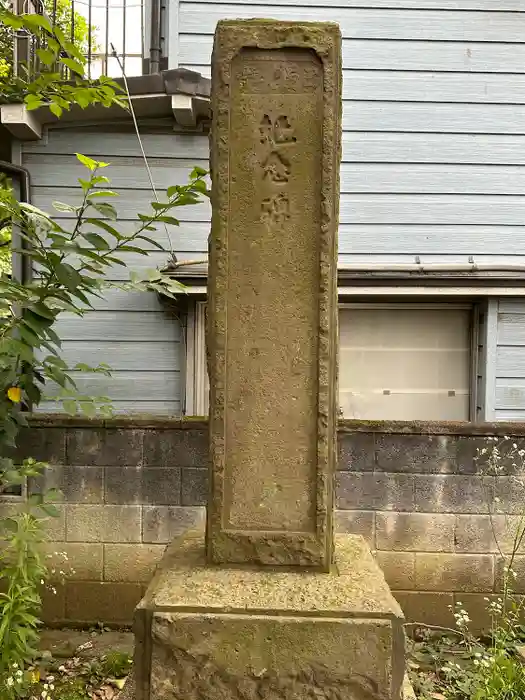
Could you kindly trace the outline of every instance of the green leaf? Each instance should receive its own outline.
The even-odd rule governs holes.
[[[54,271],[57,278],[61,284],[71,291],[75,291],[82,282],[82,279],[77,270],[76,270],[66,263],[58,263],[55,267]]]
[[[118,216],[117,212],[114,206],[108,203],[99,203],[91,202],[91,205],[101,214],[112,220],[117,220]]]
[[[72,71],[84,78],[84,66],[79,62],[73,59],[69,58],[65,58],[61,57],[60,62],[66,66]]]
[[[99,197],[117,197],[120,195],[119,194],[110,190],[95,190],[88,195],[88,199],[91,199]]]
[[[53,29],[48,19],[42,15],[36,14],[23,14],[22,17],[24,24],[32,30],[34,31],[40,29],[46,30],[49,34],[53,35]]]
[[[54,209],[60,212],[70,212],[75,213],[77,212],[77,208],[69,204],[57,201],[52,201],[52,205]]]
[[[56,116],[59,117],[63,114],[63,110],[59,105],[54,102],[53,102],[49,104],[49,108],[52,113]]]
[[[134,238],[142,240],[149,243],[154,246],[154,247],[163,251],[165,251],[165,248],[157,241],[147,236],[142,235],[138,235]]]
[[[162,216],[155,217],[155,222],[160,222],[176,226],[180,226],[180,221],[174,217],[166,215],[162,215]]]
[[[84,222],[94,225],[104,230],[114,236],[117,240],[121,240],[123,237],[116,229],[104,220],[93,218],[85,218]]]
[[[87,108],[91,103],[91,101],[89,95],[84,93],[84,92],[79,91],[75,93],[74,98],[77,104],[83,109]]]
[[[197,180],[193,183],[192,184],[192,188],[203,194],[207,194],[207,186],[204,180]]]
[[[56,60],[56,53],[49,49],[39,48],[37,50],[37,54],[41,62],[47,66],[51,66]]]
[[[26,108],[30,111],[41,107],[44,103],[40,96],[32,94],[28,94],[24,99],[25,105],[26,103]]]
[[[151,207],[156,211],[163,211],[168,209],[173,205],[168,202],[169,203],[162,203],[158,202],[154,201],[156,202],[151,202]]]
[[[81,401],[80,404],[80,409],[82,413],[88,417],[95,417],[96,415],[96,406],[91,402],[87,402]]]
[[[198,166],[195,166],[191,172],[190,177],[191,181],[200,177],[204,177],[208,175],[208,171]]]
[[[65,412],[70,415],[75,415],[77,412],[77,401],[75,400],[69,399],[63,401],[62,404],[63,407]]]
[[[87,233],[82,236],[95,247],[99,250],[107,250],[111,248],[108,243],[101,235],[94,233]]]
[[[76,157],[78,161],[86,167],[93,173],[98,167],[105,167],[109,164],[99,162],[92,159],[82,154],[76,153]]]

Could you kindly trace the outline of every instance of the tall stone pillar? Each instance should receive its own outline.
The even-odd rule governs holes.
[[[208,320],[208,357],[210,380],[210,492],[206,533],[189,533],[171,545],[135,616],[137,700],[301,700],[305,698],[349,700],[400,700],[403,672],[402,614],[363,539],[355,536],[332,537],[333,485],[336,455],[337,336],[337,223],[341,96],[341,41],[337,25],[248,20],[219,22],[215,37],[212,78],[212,230],[210,240]]]
[[[213,54],[212,101],[213,124],[211,146],[213,212],[208,287],[210,406],[210,434],[212,491],[208,509],[207,549],[210,562],[316,567],[328,572],[332,557],[333,476],[336,456],[337,276],[337,238],[339,183],[341,93],[341,63],[339,27],[330,24],[305,25],[235,21],[218,23]]]

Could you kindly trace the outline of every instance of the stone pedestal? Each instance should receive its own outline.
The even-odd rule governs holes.
[[[136,610],[136,700],[302,700],[308,698],[347,700],[397,700],[401,697],[404,667],[403,613],[392,596],[381,572],[362,538],[345,535],[335,539],[335,562],[330,573],[300,570],[227,568],[206,565],[203,534],[190,533],[171,545],[145,597]]]

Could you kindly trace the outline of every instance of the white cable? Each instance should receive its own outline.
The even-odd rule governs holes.
[[[112,51],[112,55],[117,61],[122,74],[125,88],[129,104],[135,130],[150,183],[153,192],[156,200],[158,203],[160,201],[154,183],[151,171],[140,134],[138,124],[133,106],[126,76],[123,65],[112,42],[110,44]],[[166,223],[163,222],[168,243],[172,257],[174,257],[174,252]]]

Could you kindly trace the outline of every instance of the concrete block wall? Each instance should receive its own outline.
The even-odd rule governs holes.
[[[502,563],[493,530],[503,551],[511,549],[513,533],[525,504],[525,491],[509,464],[498,478],[481,476],[474,458],[478,447],[486,446],[488,436],[512,434],[521,445],[525,440],[525,424],[379,423],[344,421],[340,424],[336,526],[339,531],[362,534],[370,543],[390,585],[410,620],[446,625],[453,623],[449,606],[461,600],[481,627],[486,623],[484,598],[497,594],[501,582]],[[46,593],[46,618],[50,622],[127,624],[168,541],[185,530],[203,523],[208,481],[207,422],[189,419],[118,418],[107,421],[37,416],[22,437],[20,456],[32,456],[51,463],[44,482],[33,481],[27,485],[30,492],[55,486],[65,494],[59,517],[51,522],[49,554],[66,552],[68,569],[74,570],[64,585],[55,585],[56,594]],[[514,564],[518,573],[517,592],[525,594],[525,546]],[[0,513],[17,506],[11,497],[0,503]],[[489,516],[488,505],[497,496],[497,515]]]

